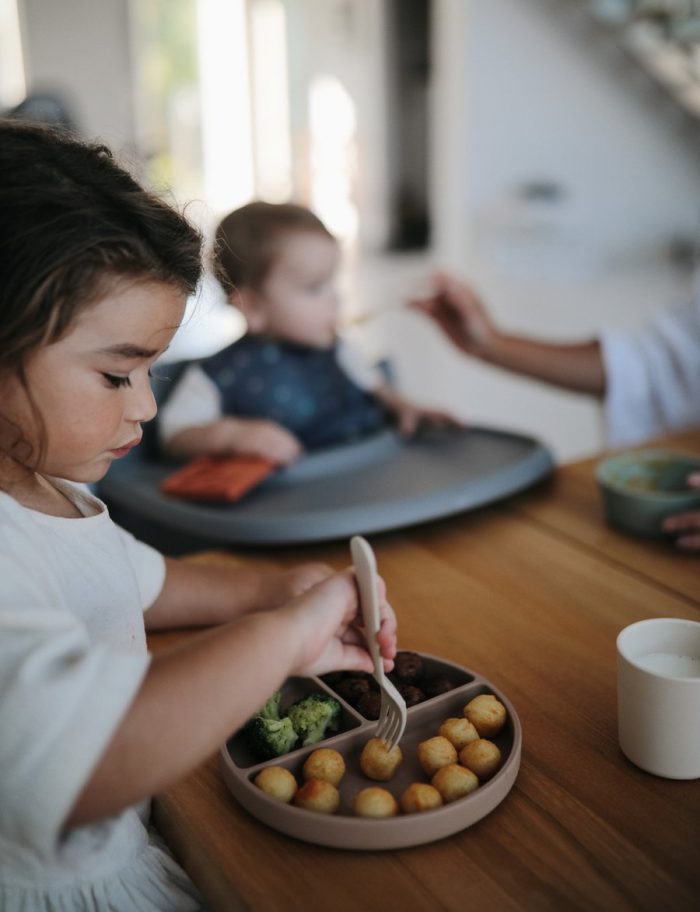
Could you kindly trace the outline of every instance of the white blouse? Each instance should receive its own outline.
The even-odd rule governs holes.
[[[63,822],[139,688],[149,664],[142,613],[160,593],[166,572],[162,556],[115,525],[102,502],[65,482],[56,482],[84,515],[75,519],[52,517],[23,507],[6,494],[0,493],[0,908],[5,912],[67,912],[77,909],[116,912],[202,909],[200,895],[156,835],[147,829],[148,805],[130,808],[111,818],[66,831]]]

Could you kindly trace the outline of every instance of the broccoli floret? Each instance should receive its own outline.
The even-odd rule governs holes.
[[[256,715],[265,719],[276,720],[280,720],[280,714],[279,710],[281,697],[281,691],[275,691],[272,695],[258,711]]]
[[[340,724],[341,708],[340,703],[329,695],[317,693],[298,701],[289,708],[288,715],[294,728],[303,746],[313,744],[321,740],[330,733],[338,730]]]
[[[270,719],[257,714],[245,725],[244,734],[249,748],[258,760],[272,759],[290,751],[295,747],[298,737],[290,719],[286,717],[281,719]]]

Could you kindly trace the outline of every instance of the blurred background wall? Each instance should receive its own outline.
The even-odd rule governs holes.
[[[14,0],[2,0],[7,11],[3,18],[3,29],[11,29],[13,18],[20,32],[24,82],[28,92],[49,92],[59,97],[78,120],[82,131],[88,135],[101,137],[106,142],[124,150],[135,151],[136,143],[131,74],[132,63],[128,5],[120,0],[100,0],[94,4],[86,0],[61,0],[55,3],[44,0],[23,0],[15,5]],[[2,99],[5,103],[22,100],[15,97]],[[14,5],[17,11],[15,19],[9,12]]]
[[[546,441],[561,460],[597,451],[602,444],[599,407],[589,400],[501,373],[456,355],[429,324],[393,306],[423,288],[432,268],[444,266],[471,280],[482,293],[499,323],[514,330],[561,339],[582,339],[608,325],[637,326],[656,311],[688,297],[700,217],[700,166],[697,34],[676,32],[680,13],[669,0],[339,0],[0,0],[0,104],[5,110],[47,93],[60,101],[83,136],[103,139],[143,180],[187,211],[208,233],[221,214],[255,196],[275,201],[292,198],[312,206],[342,240],[346,255],[342,283],[347,330],[370,359],[389,357],[405,393],[451,410],[466,420],[526,431]],[[218,348],[244,329],[210,281],[173,347],[172,357],[195,356]],[[351,326],[354,315],[371,312],[374,320]]]

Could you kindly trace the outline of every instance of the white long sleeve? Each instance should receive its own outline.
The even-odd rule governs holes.
[[[663,433],[700,423],[700,294],[687,306],[663,312],[646,326],[636,332],[607,331],[600,337],[606,379],[606,394],[604,408],[609,444],[615,446],[635,444]]]

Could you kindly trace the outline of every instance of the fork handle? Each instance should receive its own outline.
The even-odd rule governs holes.
[[[380,627],[380,614],[377,593],[377,573],[376,560],[372,549],[368,542],[360,536],[354,536],[350,543],[354,569],[360,595],[360,602],[368,648],[374,664],[374,678],[381,684],[384,678],[383,664],[378,643],[376,637]]]

